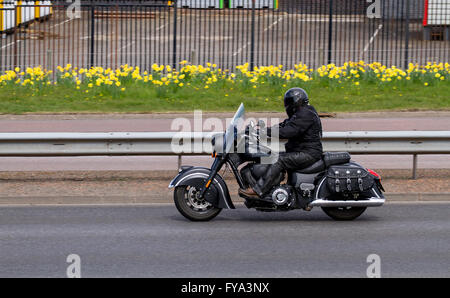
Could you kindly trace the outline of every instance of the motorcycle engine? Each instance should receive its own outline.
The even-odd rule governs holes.
[[[274,204],[279,207],[289,208],[293,206],[295,201],[294,195],[293,195],[291,187],[287,185],[282,185],[275,188],[274,188],[271,194],[271,198]]]

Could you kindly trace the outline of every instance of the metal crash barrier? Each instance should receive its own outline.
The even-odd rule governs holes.
[[[113,132],[109,133],[0,133],[0,156],[98,156],[104,155],[111,156],[136,155],[171,155],[179,157],[179,166],[181,163],[181,156],[188,155],[204,155],[212,153],[211,138],[218,133],[147,132],[149,133],[135,132],[126,133],[120,132]],[[346,151],[352,154],[378,154],[413,155],[413,178],[416,178],[417,164],[417,156],[427,154],[450,154],[450,131],[353,131],[349,132],[325,132],[323,138],[324,151]],[[177,152],[173,147],[183,145],[187,150]],[[284,150],[281,143],[280,151]]]

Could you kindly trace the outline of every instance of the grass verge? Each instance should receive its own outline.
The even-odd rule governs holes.
[[[450,64],[429,64],[425,66],[411,65],[409,69],[404,71],[394,67],[389,68],[377,63],[370,64],[350,62],[341,67],[333,65],[324,66],[316,70],[310,69],[303,65],[297,65],[295,70],[282,70],[282,66],[263,67],[248,71],[248,65],[240,66],[235,74],[218,68],[214,65],[206,67],[187,65],[179,71],[174,70],[167,66],[153,66],[152,72],[144,72],[126,65],[114,70],[96,67],[91,69],[76,69],[69,65],[64,68],[60,67],[55,75],[38,67],[24,71],[17,69],[7,72],[0,77],[0,113],[7,114],[40,113],[80,113],[85,112],[106,113],[111,112],[134,113],[163,112],[183,112],[198,109],[211,112],[221,112],[234,111],[241,102],[245,104],[248,111],[283,111],[283,93],[290,87],[303,87],[309,94],[313,105],[321,112],[344,112],[418,110],[450,110]]]
[[[143,86],[136,86],[118,94],[112,94],[100,91],[90,91],[91,94],[65,86],[53,86],[44,92],[36,94],[29,90],[8,86],[0,89],[0,113],[7,114],[14,114],[52,112],[58,113],[71,112],[97,112],[101,113],[112,112],[132,113],[153,112],[174,112],[191,111],[195,109],[214,112],[234,111],[242,101],[248,111],[283,111],[282,95],[284,91],[296,84],[290,84],[285,87],[261,86],[253,90],[243,90],[234,86],[227,86],[196,90],[192,88],[186,88],[175,93],[169,93],[162,97],[154,89]],[[387,86],[343,84],[338,86],[324,86],[316,83],[302,84],[311,97],[311,103],[321,112],[348,112],[398,110],[450,110],[450,83],[444,82],[426,87],[422,84],[411,84],[403,86]]]

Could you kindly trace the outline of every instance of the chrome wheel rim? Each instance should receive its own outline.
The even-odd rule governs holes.
[[[203,212],[208,210],[212,208],[212,205],[204,199],[202,199],[198,198],[199,192],[195,187],[192,186],[188,188],[190,189],[186,189],[185,195],[186,204],[192,209],[196,211]]]

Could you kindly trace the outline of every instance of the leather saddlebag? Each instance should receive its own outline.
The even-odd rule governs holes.
[[[375,182],[374,178],[368,171],[363,168],[346,165],[336,165],[329,168],[327,172],[327,187],[331,193],[358,193],[366,191],[371,189]]]

